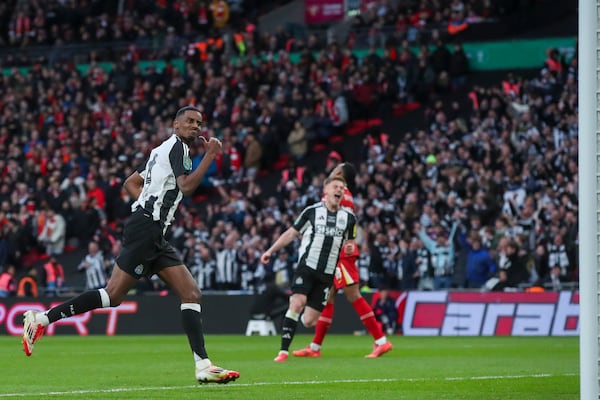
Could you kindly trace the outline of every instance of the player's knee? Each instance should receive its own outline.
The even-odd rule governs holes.
[[[107,288],[105,292],[108,295],[110,307],[116,307],[120,305],[124,299],[125,296],[121,294],[111,290]]]
[[[357,300],[361,297],[361,295],[356,285],[351,286],[353,287],[349,287],[344,290],[344,293],[347,300],[351,303],[352,303]]]
[[[301,315],[301,320],[303,324],[306,328],[310,328],[315,327],[318,319],[317,317],[310,315],[308,315],[305,313]]]
[[[294,298],[291,298],[289,304],[289,309],[294,312],[299,314],[300,313],[302,312],[304,305],[304,303],[298,299]]]
[[[200,303],[201,297],[201,292],[199,288],[197,287],[192,287],[185,291],[185,292],[181,300],[185,303]]]

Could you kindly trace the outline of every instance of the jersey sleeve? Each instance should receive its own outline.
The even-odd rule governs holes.
[[[146,161],[140,164],[135,170],[137,172],[138,172],[144,179],[146,175],[147,159]]]
[[[185,150],[183,143],[177,140],[171,149],[169,153],[169,158],[170,164],[174,174],[175,178],[185,174],[189,174],[191,167],[191,158],[189,161],[189,165],[186,165],[186,160],[189,159],[189,156]]]
[[[304,232],[311,223],[312,219],[311,217],[311,213],[314,213],[314,208],[305,208],[293,223],[293,227],[299,232]]]

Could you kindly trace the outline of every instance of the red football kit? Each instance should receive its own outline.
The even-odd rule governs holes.
[[[359,253],[358,246],[355,246],[353,254],[348,255],[343,251],[341,252],[334,276],[334,284],[337,290],[347,286],[359,283],[359,274],[357,264]],[[341,207],[348,209],[353,212],[355,211],[353,195],[346,186],[342,199],[340,203]]]

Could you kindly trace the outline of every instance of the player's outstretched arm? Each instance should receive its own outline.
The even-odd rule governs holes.
[[[299,233],[294,227],[289,227],[272,245],[272,246],[261,255],[261,262],[264,264],[268,263],[273,253],[288,245]]]

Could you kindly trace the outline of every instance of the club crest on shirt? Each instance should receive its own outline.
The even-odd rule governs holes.
[[[192,166],[192,162],[191,158],[187,155],[183,157],[183,165],[186,170],[191,170]]]
[[[295,282],[296,285],[301,285],[303,284],[303,280],[302,277],[298,277]]]

